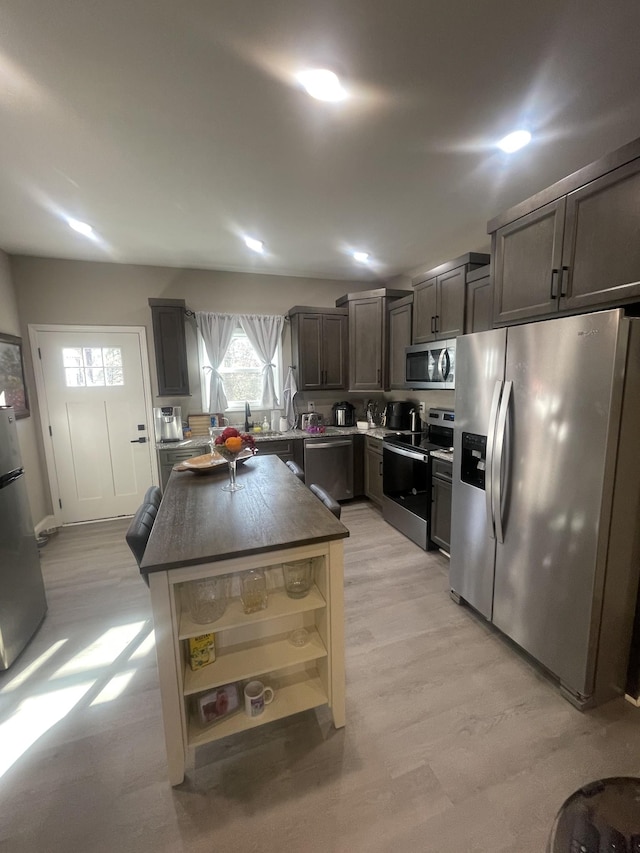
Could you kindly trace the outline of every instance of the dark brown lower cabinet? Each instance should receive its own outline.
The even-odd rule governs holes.
[[[431,531],[430,539],[448,554],[450,550],[451,528],[452,473],[452,463],[444,460],[433,459],[432,478]]]
[[[383,494],[382,485],[383,480],[382,475],[382,464],[383,460],[382,447],[382,440],[367,436],[365,438],[365,462],[364,466],[365,486],[365,495],[372,501],[381,507]]]

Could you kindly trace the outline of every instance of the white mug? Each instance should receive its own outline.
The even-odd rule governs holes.
[[[279,421],[280,432],[285,432],[289,430],[289,423],[287,418],[283,417],[281,417]]]
[[[274,696],[274,692],[272,688],[257,680],[253,680],[246,685],[244,689],[245,713],[250,717],[257,717],[263,713],[266,704],[270,704],[273,700]]]

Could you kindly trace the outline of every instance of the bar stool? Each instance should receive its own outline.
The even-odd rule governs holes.
[[[162,498],[162,494],[161,490],[159,486],[150,486],[144,496],[142,504],[151,504],[157,509],[159,508]]]
[[[334,515],[338,519],[340,519],[341,513],[341,505],[325,490],[316,484],[311,484],[309,488],[325,505]]]
[[[302,468],[298,464],[292,460],[285,461],[285,465],[304,483],[304,472]]]
[[[140,567],[146,547],[157,513],[157,508],[151,503],[143,503],[139,508],[133,518],[125,535],[125,539],[136,560],[138,567]],[[144,579],[148,586],[148,578],[144,574]]]

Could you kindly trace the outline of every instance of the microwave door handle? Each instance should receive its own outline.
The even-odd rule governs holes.
[[[502,381],[498,380],[495,384],[490,411],[489,424],[487,440],[486,463],[486,473],[485,494],[487,519],[489,526],[489,537],[495,539],[495,520],[493,506],[493,479],[492,475],[496,429],[496,425],[502,388]]]
[[[444,381],[445,375],[444,361],[445,361],[446,350],[444,347],[440,352],[438,359],[438,381]]]
[[[443,364],[442,373],[442,380],[447,381],[450,375],[451,367],[451,361],[448,348],[444,348],[442,352],[442,360]]]
[[[502,493],[507,421],[513,384],[511,381],[506,381],[501,401],[496,430],[496,451],[494,457],[494,464],[492,475],[494,482],[494,511],[496,538],[501,545],[504,541],[504,536],[502,512],[503,497]]]

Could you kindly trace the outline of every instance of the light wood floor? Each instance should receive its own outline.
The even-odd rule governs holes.
[[[447,561],[439,552],[426,554],[386,524],[372,505],[362,501],[343,508],[343,519],[353,534],[345,543],[347,726],[336,733],[325,710],[307,713],[198,749],[184,785],[172,790],[167,781],[148,593],[123,539],[126,520],[64,529],[41,551],[50,610],[41,630],[13,668],[0,676],[0,818],[0,851],[6,853],[116,853],[328,851],[437,851],[441,853],[542,853],[557,809],[571,792],[589,780],[614,775],[640,775],[640,712],[621,699],[584,715],[570,706],[548,682],[467,609],[456,606],[448,597]]]

